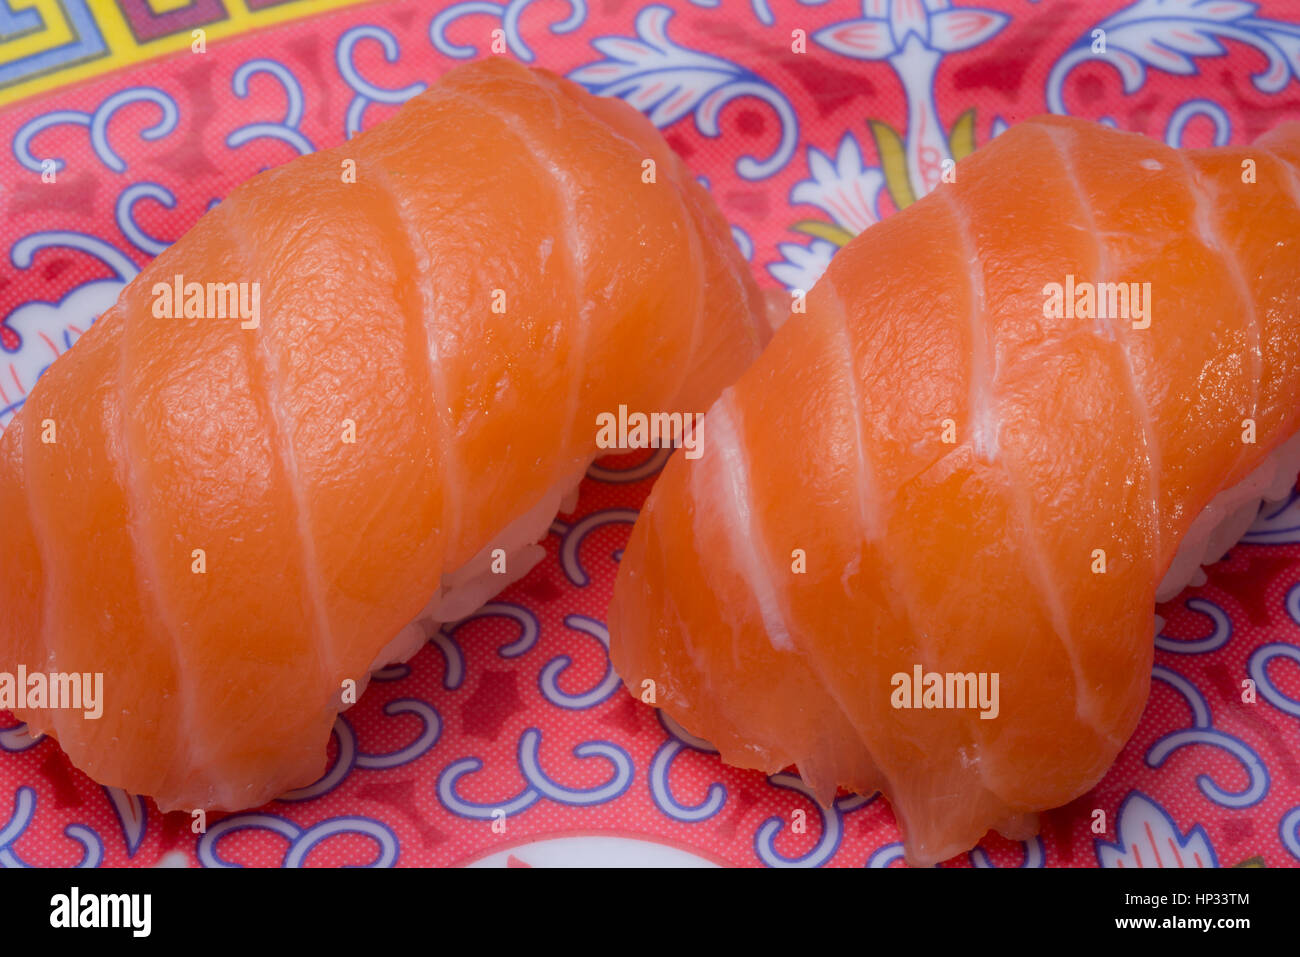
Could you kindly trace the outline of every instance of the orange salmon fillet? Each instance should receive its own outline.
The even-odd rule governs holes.
[[[731,763],[771,774],[794,764],[824,802],[840,788],[886,794],[902,828],[909,862],[930,865],[974,846],[991,827],[1020,840],[1035,832],[1037,812],[1068,803],[1099,781],[1133,731],[1147,700],[1153,653],[1153,597],[1191,523],[1217,493],[1239,483],[1296,431],[1300,400],[1300,124],[1285,124],[1252,146],[1181,152],[1145,138],[1066,118],[1046,117],[1016,126],[956,166],[956,179],[845,246],[754,366],[716,403],[703,424],[700,459],[674,456],[650,495],[624,554],[609,618],[614,665],[635,695],[654,682],[657,704]],[[1126,318],[1052,318],[1045,311],[1046,288],[1069,277],[1095,283],[1150,283],[1149,325]],[[894,675],[912,676],[917,665],[926,673],[999,675],[998,714],[984,719],[977,708],[896,708]]]
[[[82,339],[44,375],[0,441],[0,509],[9,517],[0,538],[0,671],[103,672],[105,709],[98,721],[69,710],[19,710],[34,732],[53,734],[76,765],[101,783],[154,797],[163,810],[252,807],[319,777],[345,680],[362,685],[385,646],[437,595],[443,575],[459,568],[596,455],[596,416],[626,403],[631,409],[701,411],[756,357],[767,335],[761,298],[718,210],[649,123],[626,104],[598,100],[568,81],[496,58],[454,70],[385,123],[339,146],[263,173],[235,190],[138,276]],[[177,274],[187,282],[259,282],[260,326],[246,330],[238,319],[154,317],[154,283],[172,284]],[[57,441],[42,441],[46,422],[55,423]],[[657,164],[653,183],[642,178],[649,159]]]

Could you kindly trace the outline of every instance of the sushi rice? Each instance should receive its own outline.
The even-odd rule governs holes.
[[[1251,473],[1239,483],[1218,493],[1193,521],[1156,592],[1156,603],[1172,600],[1187,586],[1202,584],[1206,579],[1201,567],[1218,562],[1252,525],[1263,503],[1281,501],[1290,493],[1300,472],[1300,432],[1279,446]]]
[[[572,513],[577,506],[579,486],[594,457],[583,462],[576,474],[555,484],[531,509],[506,526],[467,563],[443,575],[440,589],[421,612],[380,651],[371,667],[371,675],[391,665],[408,661],[446,624],[462,620],[476,611],[510,585],[526,576],[545,556],[545,549],[540,543],[546,536],[556,515]],[[492,571],[494,551],[504,549],[506,573]]]

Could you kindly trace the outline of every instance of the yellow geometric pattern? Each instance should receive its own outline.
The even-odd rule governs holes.
[[[30,55],[61,46],[72,41],[74,36],[63,10],[57,0],[10,0],[9,4],[15,13],[25,10],[34,10],[46,26],[44,30],[25,34],[0,46],[0,63],[9,63]]]
[[[150,10],[157,14],[161,14],[183,9],[189,5],[189,0],[147,0]]]
[[[20,17],[29,22],[34,14],[40,17],[40,28],[0,35],[0,69],[12,68],[21,61],[39,59],[40,55],[76,43],[79,38],[67,12],[73,7],[87,11],[102,38],[102,49],[69,62],[0,81],[0,106],[72,83],[97,76],[170,53],[191,49],[194,39],[188,29],[144,42],[137,41],[122,10],[113,0],[0,0],[0,25]],[[250,10],[243,0],[221,0],[228,14],[225,19],[202,26],[208,51],[222,41],[259,28],[319,15],[374,0],[290,0],[264,9]],[[191,0],[145,0],[149,10],[157,16],[189,7]]]

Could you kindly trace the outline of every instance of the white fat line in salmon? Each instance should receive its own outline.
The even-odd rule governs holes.
[[[980,709],[980,719],[995,719],[1000,712],[999,695],[1000,673],[950,673],[924,672],[921,665],[917,664],[910,675],[904,672],[894,673],[891,678],[891,705],[896,709]]]
[[[698,459],[702,453],[700,448],[703,413],[629,412],[627,405],[619,405],[617,414],[603,411],[596,416],[596,445],[602,449],[634,450],[648,448],[681,447],[686,459]]]
[[[98,720],[103,714],[103,673],[28,672],[26,665],[19,665],[16,673],[0,672],[0,710],[81,710],[87,720]]]
[[[260,326],[260,282],[186,282],[182,274],[176,274],[172,283],[156,282],[150,291],[154,297],[152,313],[155,318],[197,318],[216,319],[237,318],[241,320],[241,328],[251,330]]]
[[[1074,274],[1067,274],[1064,283],[1050,282],[1043,287],[1044,300],[1043,315],[1047,318],[1114,319],[1131,320],[1133,329],[1147,329],[1151,323],[1151,282],[1094,283],[1085,281],[1076,282]]]

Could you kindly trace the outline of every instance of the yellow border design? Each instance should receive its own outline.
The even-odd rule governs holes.
[[[87,0],[87,5],[104,38],[108,53],[90,61],[73,65],[53,73],[29,79],[0,89],[0,106],[6,105],[178,51],[190,49],[193,41],[191,31],[183,31],[144,43],[136,41],[119,7],[111,0]],[[370,2],[375,0],[293,0],[258,11],[250,11],[243,0],[222,0],[229,14],[227,19],[203,27],[208,53],[214,42],[263,28]]]

